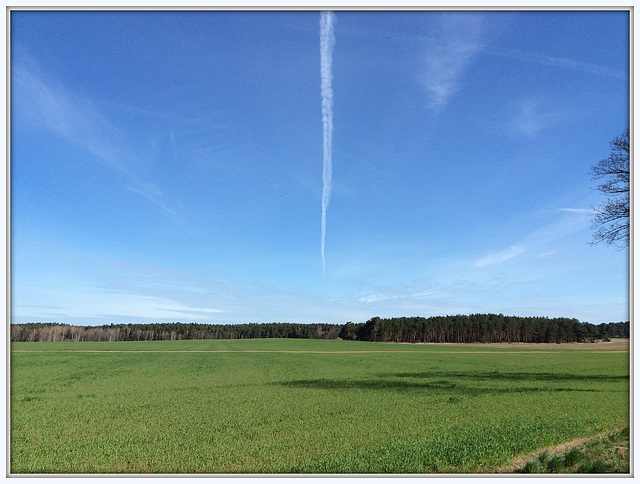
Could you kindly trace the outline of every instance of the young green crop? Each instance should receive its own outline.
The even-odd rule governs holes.
[[[416,345],[338,341],[268,339],[101,343],[12,343],[11,368],[11,411],[10,473],[410,473],[490,471],[508,463],[515,455],[629,424],[629,352],[600,352],[581,345],[568,349],[543,346],[540,350],[491,347]]]

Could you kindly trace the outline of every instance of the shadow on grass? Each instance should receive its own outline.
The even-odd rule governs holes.
[[[329,390],[344,390],[353,389],[376,390],[415,391],[425,391],[433,393],[459,393],[465,395],[475,395],[521,393],[546,392],[595,392],[600,391],[596,389],[536,387],[499,387],[475,386],[449,382],[445,383],[433,382],[427,382],[423,383],[381,379],[363,380],[310,379],[279,382],[281,386],[297,388],[309,388]]]
[[[399,373],[383,374],[378,378],[354,380],[346,379],[307,379],[277,382],[277,385],[294,388],[308,388],[330,390],[346,390],[350,389],[371,390],[414,391],[448,394],[454,393],[472,396],[477,395],[544,392],[597,392],[602,390],[588,387],[579,383],[600,382],[607,381],[612,383],[628,380],[629,376],[616,376],[596,375],[590,376],[550,373],[455,372],[435,371],[431,372]],[[488,382],[494,382],[497,386],[487,385]],[[548,382],[550,385],[541,385],[540,382]],[[483,382],[480,386],[477,382]]]
[[[531,372],[480,372],[476,371],[464,372],[436,371],[429,372],[410,372],[379,374],[383,377],[408,378],[447,378],[498,381],[533,381],[578,382],[582,381],[593,382],[616,382],[629,380],[629,375],[578,375],[569,373]]]

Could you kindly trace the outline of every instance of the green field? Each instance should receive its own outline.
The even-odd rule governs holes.
[[[555,444],[629,425],[629,353],[586,344],[523,346],[419,345],[317,340],[265,339],[97,343],[12,343],[10,374],[10,473],[190,473],[486,473],[508,464],[514,457]]]

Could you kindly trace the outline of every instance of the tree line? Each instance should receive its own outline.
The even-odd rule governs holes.
[[[326,339],[337,339],[342,325],[334,324],[270,323],[226,324],[175,323],[134,324],[114,324],[98,326],[74,326],[56,323],[31,323],[11,325],[11,341],[24,342],[47,341],[51,342],[66,341],[147,341],[172,340],[217,339],[287,338]]]
[[[372,318],[360,327],[345,325],[344,339],[355,339],[365,341],[425,343],[573,343],[594,342],[598,340],[608,341],[611,337],[629,337],[629,323],[605,323],[598,325],[578,321],[574,318],[520,317],[497,314],[474,314],[468,315],[402,318]]]
[[[629,338],[629,322],[607,323],[596,325],[568,318],[529,317],[506,316],[499,314],[474,314],[466,315],[422,317],[372,318],[365,323],[325,324],[279,323],[215,324],[180,323],[126,324],[114,324],[98,326],[78,326],[56,323],[11,324],[10,336],[11,342],[110,341],[139,341],[217,339],[288,338],[356,340],[361,341],[425,343],[550,343],[607,341],[611,338]]]

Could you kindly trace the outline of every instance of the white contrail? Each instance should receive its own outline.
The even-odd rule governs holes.
[[[326,224],[326,213],[331,191],[332,165],[331,155],[332,147],[333,115],[332,67],[332,51],[335,41],[333,30],[333,26],[334,16],[332,12],[321,12],[320,23],[321,80],[322,115],[323,125],[323,179],[321,235],[321,252],[323,264],[323,275],[325,267],[325,246]]]

